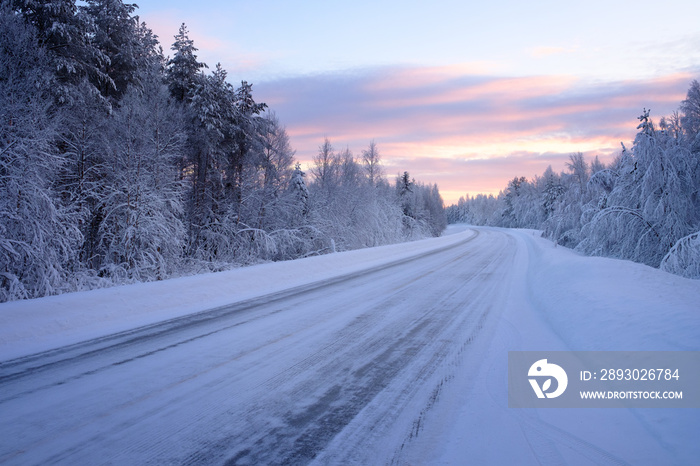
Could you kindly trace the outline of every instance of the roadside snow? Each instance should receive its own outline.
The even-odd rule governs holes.
[[[547,350],[556,351],[679,351],[700,351],[700,281],[687,279],[629,261],[584,256],[541,238],[540,232],[529,230],[505,230],[520,242],[519,253],[513,266],[516,274],[502,321],[490,346],[482,353],[483,363],[476,373],[464,374],[452,384],[456,388],[443,397],[442,405],[426,423],[425,431],[431,431],[431,422],[442,425],[416,445],[409,455],[422,464],[559,464],[695,464],[700,456],[700,417],[695,409],[512,409],[507,407],[507,351]]]
[[[0,304],[0,361],[7,360],[111,334],[272,293],[329,279],[402,260],[461,242],[474,235],[473,230],[443,237],[306,258],[292,261],[268,263],[221,272],[204,274],[156,282],[137,284]]]
[[[566,248],[556,246],[551,242],[538,237],[527,241],[529,256],[527,281],[533,306],[571,350],[604,351],[700,351],[700,280],[691,280],[644,265],[624,260],[584,256]],[[516,233],[527,237],[528,231]]]

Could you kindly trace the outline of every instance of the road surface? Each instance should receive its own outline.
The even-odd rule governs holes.
[[[484,354],[494,350],[506,355],[504,342],[495,336],[515,275],[519,246],[513,234],[484,229],[447,248],[333,279],[35,355],[0,363],[0,464],[304,464],[366,464],[403,463],[445,431],[434,417],[444,391],[459,382],[459,391],[469,393],[470,375],[483,371]],[[523,415],[516,423],[530,451],[528,458],[545,462],[562,460],[553,442],[565,441],[570,448],[581,449],[592,462],[625,463],[600,449],[535,419]],[[443,404],[439,411],[449,420],[449,405]]]

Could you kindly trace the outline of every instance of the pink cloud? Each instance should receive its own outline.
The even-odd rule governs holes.
[[[378,143],[388,175],[408,170],[419,181],[439,184],[447,203],[455,202],[460,194],[481,192],[496,193],[514,176],[532,177],[541,174],[550,163],[556,172],[562,170],[569,154],[580,151],[591,156],[598,154],[608,161],[619,150],[621,141],[628,145],[636,133],[637,117],[644,107],[652,109],[652,117],[657,119],[674,111],[683,99],[690,82],[697,74],[687,73],[675,74],[649,80],[603,83],[586,83],[569,76],[549,76],[514,78],[487,76],[466,66],[434,68],[385,68],[360,72],[309,76],[255,84],[256,100],[269,102],[287,128],[298,159],[309,162],[326,136],[338,148],[350,147],[357,155],[373,139]]]

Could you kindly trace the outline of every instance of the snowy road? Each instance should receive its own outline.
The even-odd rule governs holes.
[[[664,461],[671,450],[681,458],[697,455],[696,446],[685,450],[651,431],[643,414],[622,410],[593,411],[553,410],[547,413],[506,408],[505,358],[509,349],[568,349],[539,315],[547,309],[544,290],[561,273],[538,277],[536,270],[557,270],[540,262],[544,252],[560,257],[526,233],[479,229],[476,233],[467,231],[445,246],[357,271],[222,307],[0,363],[0,463],[19,464],[348,464],[427,463],[458,464],[466,462],[514,464],[617,464]],[[694,438],[698,423],[692,414],[677,416],[678,432],[670,432],[676,442]],[[693,282],[673,279],[674,293],[693,305],[697,296]],[[588,258],[566,257],[567,270]],[[595,302],[586,304],[589,320],[593,318]],[[614,430],[601,429],[599,423],[614,425]]]
[[[346,459],[365,453],[357,450],[377,439],[392,439],[384,448],[399,448],[419,425],[422,411],[428,409],[475,339],[488,338],[488,327],[497,320],[496,304],[506,282],[492,277],[507,274],[516,248],[512,237],[483,231],[448,249],[328,283],[320,283],[306,291],[262,298],[239,305],[23,359],[0,366],[0,410],[4,415],[0,435],[0,460],[28,464],[64,462],[73,464],[171,462],[263,464],[305,462],[323,453],[327,458]],[[346,441],[328,446],[340,432]]]

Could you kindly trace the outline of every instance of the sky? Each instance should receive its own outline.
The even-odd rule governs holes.
[[[234,86],[243,80],[253,83],[254,99],[268,104],[286,128],[297,158],[306,168],[326,137],[338,151],[348,147],[357,157],[374,139],[382,156],[385,173],[390,179],[406,170],[421,183],[437,183],[448,206],[464,194],[496,194],[515,176],[533,177],[542,174],[549,164],[556,171],[564,171],[569,155],[576,152],[608,162],[635,138],[638,115],[647,107],[655,120],[678,109],[693,79],[700,79],[700,2],[671,0],[665,2],[592,0],[585,2],[539,1],[367,1],[187,0],[142,0],[137,13],[158,36],[167,54],[181,23],[185,22],[198,50],[198,58],[212,68],[220,61]]]

